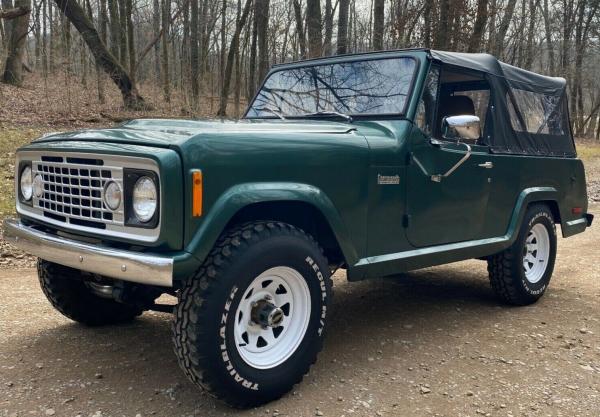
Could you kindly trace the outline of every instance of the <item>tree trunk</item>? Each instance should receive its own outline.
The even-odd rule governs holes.
[[[101,0],[98,2],[99,30],[99,34],[102,41],[106,46],[107,43],[107,29],[108,21],[107,8],[107,4],[106,0]],[[100,104],[105,104],[104,81],[102,75],[102,69],[96,61],[95,69],[96,67],[98,100]]]
[[[516,3],[516,0],[509,0],[505,8],[505,11],[497,31],[495,43],[494,54],[499,57],[501,56],[504,50],[504,43],[506,35],[510,26],[510,23],[512,19]]]
[[[347,53],[348,39],[348,18],[349,4],[350,0],[340,0],[339,5],[338,25],[337,42],[337,54],[343,54]]]
[[[126,0],[115,0],[118,2],[119,18],[119,23],[120,27],[119,34],[119,59],[121,64],[126,68],[128,67],[127,52],[127,15]]]
[[[448,18],[449,10],[449,0],[440,0],[440,17],[434,44],[436,48],[444,50],[448,49],[448,38],[449,22]]]
[[[121,92],[125,107],[132,109],[139,109],[148,108],[143,99],[139,94],[136,87],[128,73],[113,55],[106,48],[94,26],[81,7],[75,0],[55,0],[58,7],[65,15],[82,36],[94,56],[97,63],[104,69],[111,79],[117,86]]]
[[[487,22],[488,16],[488,0],[478,0],[477,7],[477,12],[476,19],[471,37],[470,36],[467,52],[478,52],[483,49],[481,44],[483,36]]]
[[[113,56],[119,58],[119,48],[120,30],[120,26],[118,10],[118,0],[108,0],[108,4],[110,19],[110,50]]]
[[[318,57],[322,55],[322,34],[321,27],[322,23],[321,18],[321,13],[320,0],[307,0],[306,15],[308,39],[308,58]]]
[[[261,5],[257,8],[261,11],[254,17],[257,21],[257,33],[258,55],[258,72],[257,81],[260,83],[264,79],[269,68],[268,32],[269,12],[270,3],[269,0],[256,0],[256,3]]]
[[[543,11],[544,24],[545,32],[545,39],[548,52],[549,69],[550,73],[549,75],[553,76],[556,74],[555,65],[555,60],[554,47],[552,41],[552,32],[550,20],[550,13],[549,9],[548,0],[544,0]]]
[[[254,15],[252,32],[251,39],[250,53],[248,67],[248,74],[247,91],[246,95],[248,102],[252,99],[255,93],[256,87],[256,80],[255,75],[256,71],[257,51],[257,34],[258,30],[257,26],[258,4],[258,0],[254,2]]]
[[[169,59],[168,37],[170,28],[169,29],[170,7],[170,0],[162,0],[162,25],[164,33],[161,39],[161,64],[162,80],[163,94],[165,102],[169,103],[171,96],[170,88]]]
[[[5,83],[18,86],[22,85],[23,79],[22,73],[23,69],[23,59],[26,46],[26,40],[28,29],[31,6],[30,0],[16,0],[15,5],[16,8],[21,8],[29,10],[24,14],[15,18],[10,25],[11,29],[8,45],[8,52],[5,63],[4,72],[1,80]]]
[[[199,5],[198,0],[191,0],[190,5],[191,5],[190,24],[190,44],[191,88],[191,98],[192,108],[195,112],[198,108],[199,92],[199,52]]]
[[[303,59],[307,57],[306,34],[305,36],[304,25],[302,14],[301,5],[299,0],[293,0],[294,14],[296,22],[296,27],[298,38],[300,50],[301,58]],[[349,1],[347,0],[341,0],[344,1]]]
[[[374,0],[373,13],[373,37],[372,42],[374,50],[383,50],[384,21],[384,11],[385,5],[384,0]]]
[[[216,116],[226,117],[227,104],[231,78],[236,52],[238,51],[240,34],[244,26],[253,0],[246,0],[243,12],[240,18],[237,22],[235,31],[233,36],[231,42],[227,58],[227,62],[225,70],[222,89],[220,99],[220,105]]]
[[[134,35],[134,30],[132,17],[133,13],[133,0],[125,0],[126,4],[127,38],[129,65],[130,74],[132,78],[135,77],[135,73],[133,71],[136,65],[135,42]]]
[[[333,9],[331,0],[325,0],[325,7],[324,30],[325,28],[323,47],[323,53],[326,57],[332,54],[332,47],[333,25]]]
[[[160,49],[160,42],[155,42],[153,47],[154,51],[154,65],[155,79],[158,85],[161,79]],[[161,17],[161,9],[159,0],[153,0],[153,7],[152,24],[155,29],[160,27]]]

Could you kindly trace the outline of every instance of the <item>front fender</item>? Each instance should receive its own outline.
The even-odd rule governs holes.
[[[350,239],[348,231],[339,213],[327,195],[320,189],[311,185],[299,183],[277,182],[241,183],[230,188],[220,196],[205,215],[201,224],[185,249],[202,263],[229,222],[240,210],[247,206],[255,203],[283,201],[292,202],[302,202],[312,205],[323,214],[335,236],[345,258],[349,264],[354,264],[358,259],[357,252]]]

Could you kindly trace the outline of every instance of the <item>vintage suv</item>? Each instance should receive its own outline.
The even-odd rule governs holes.
[[[173,339],[179,363],[190,380],[235,407],[250,407],[278,398],[303,378],[322,347],[332,294],[332,271],[343,267],[350,282],[473,258],[487,260],[492,289],[508,304],[525,305],[540,299],[550,283],[557,247],[555,224],[560,224],[564,238],[584,231],[593,221],[588,213],[584,168],[577,158],[569,122],[564,79],[547,77],[509,66],[488,55],[413,49],[331,57],[280,65],[271,70],[241,121],[134,120],[114,128],[51,134],[18,150],[16,166],[17,219],[4,222],[4,238],[39,258],[38,273],[42,289],[54,307],[69,318],[91,326],[129,321],[148,309],[161,309],[153,301],[164,292],[178,297],[174,310]]]

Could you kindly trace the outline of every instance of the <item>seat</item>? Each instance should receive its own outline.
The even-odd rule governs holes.
[[[471,98],[467,96],[458,95],[456,96],[448,96],[442,97],[440,105],[440,121],[445,117],[451,116],[466,115],[475,115],[475,109],[474,104]]]

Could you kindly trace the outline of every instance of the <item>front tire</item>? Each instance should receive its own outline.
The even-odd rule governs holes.
[[[127,304],[123,304],[111,299],[98,296],[86,284],[86,280],[81,271],[39,259],[37,264],[38,276],[41,288],[53,307],[65,316],[74,321],[90,326],[112,325],[131,321],[144,312],[140,308]]]
[[[520,231],[513,245],[504,251],[489,258],[488,263],[488,269],[491,286],[498,297],[508,304],[524,306],[534,303],[543,296],[551,280],[555,262],[557,243],[555,223],[551,212],[546,205],[537,204],[529,207],[524,217]]]
[[[180,365],[191,381],[232,406],[242,408],[257,406],[278,398],[290,390],[308,371],[322,347],[327,310],[331,297],[332,287],[327,261],[316,242],[301,230],[285,223],[260,221],[235,227],[222,236],[199,271],[187,281],[179,293],[179,301],[173,327],[175,351]]]

